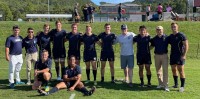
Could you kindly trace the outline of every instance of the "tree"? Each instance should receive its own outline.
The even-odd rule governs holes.
[[[0,11],[2,12],[3,16],[3,20],[8,21],[9,21],[13,20],[13,16],[11,11],[9,7],[7,7],[9,6],[5,4],[7,3],[0,2]]]

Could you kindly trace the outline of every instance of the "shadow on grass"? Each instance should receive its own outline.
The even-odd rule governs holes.
[[[160,89],[155,88],[158,86],[155,85],[150,86],[152,87],[143,86],[145,87],[140,87],[140,84],[133,83],[133,87],[129,87],[128,84],[120,82],[117,82],[113,84],[114,83],[108,82],[102,82],[104,83],[100,82],[96,82],[98,83],[96,86],[97,90],[99,88],[111,89],[114,90],[118,90],[133,91],[141,91],[156,90],[162,90]],[[86,84],[84,85],[86,86],[93,86],[93,82],[91,82]]]

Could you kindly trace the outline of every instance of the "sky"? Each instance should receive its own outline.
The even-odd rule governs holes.
[[[99,2],[103,2],[112,3],[116,3],[114,4],[126,2],[135,1],[133,0],[90,0],[93,1],[95,4],[100,5]]]

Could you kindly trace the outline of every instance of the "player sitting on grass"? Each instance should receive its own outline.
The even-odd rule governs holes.
[[[48,51],[44,50],[43,49],[42,55],[42,59],[36,62],[35,65],[34,70],[34,74],[35,78],[34,79],[34,83],[32,87],[33,90],[40,89],[41,89],[41,85],[45,85],[45,91],[49,91],[48,83],[51,77],[51,70],[50,72],[52,64],[52,60],[49,58],[48,57],[49,53],[48,55]]]
[[[40,94],[41,95],[48,95],[56,92],[60,90],[59,89],[69,88],[68,89],[69,91],[73,91],[75,89],[79,89],[85,96],[89,96],[93,94],[96,88],[97,87],[92,87],[90,91],[89,91],[86,89],[81,81],[81,70],[80,66],[75,64],[76,61],[75,56],[70,56],[69,65],[70,66],[66,67],[65,72],[65,74],[63,78],[63,81],[59,83],[49,91],[47,92],[44,91],[40,89],[38,89],[38,91]]]

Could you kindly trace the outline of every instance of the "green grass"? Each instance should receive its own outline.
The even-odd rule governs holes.
[[[21,27],[21,35],[25,38],[27,27],[33,27],[36,32],[42,29],[44,22],[2,22],[1,20],[0,25],[0,63],[1,61],[0,70],[0,98],[11,98],[9,99],[16,98],[22,99],[31,98],[60,98],[58,99],[65,98],[69,98],[72,93],[75,93],[75,99],[89,98],[93,99],[94,98],[100,99],[104,98],[108,99],[112,98],[119,99],[124,99],[126,98],[131,99],[136,98],[134,99],[143,98],[150,98],[154,99],[163,98],[187,99],[188,98],[197,99],[200,97],[199,92],[200,94],[200,88],[199,84],[200,80],[198,79],[200,75],[199,70],[200,72],[199,63],[199,56],[197,52],[200,35],[199,22],[179,22],[180,27],[180,31],[184,32],[189,40],[189,44],[190,48],[187,57],[185,69],[186,77],[186,81],[185,92],[181,93],[177,92],[177,89],[170,88],[171,92],[165,92],[162,90],[157,90],[156,87],[158,83],[157,80],[154,64],[153,64],[151,65],[152,75],[152,88],[142,88],[138,87],[139,82],[140,83],[138,75],[138,66],[135,64],[133,80],[134,84],[134,88],[130,88],[125,84],[118,82],[114,85],[110,83],[110,78],[109,65],[106,66],[105,83],[98,82],[97,91],[90,97],[83,97],[82,93],[75,91],[70,92],[65,89],[60,91],[55,94],[45,97],[38,96],[38,92],[31,90],[31,86],[23,85],[25,86],[18,86],[13,90],[8,88],[8,62],[5,61],[4,50],[4,45],[6,37],[12,34],[12,27],[15,23]],[[155,36],[155,28],[157,25],[161,25],[164,27],[166,35],[171,33],[170,22],[137,22],[131,23],[127,22],[129,30],[135,33],[138,33],[138,27],[141,25],[146,25],[151,36]],[[119,45],[114,45],[116,61],[115,62],[115,77],[118,79],[124,78],[123,72],[120,68],[120,64],[119,57],[120,49]],[[98,34],[103,31],[104,31],[103,27],[105,23],[94,23],[92,25],[94,34]],[[120,34],[120,25],[123,23],[111,23],[112,27],[112,31],[117,34]],[[24,62],[21,72],[21,77],[23,81],[26,81],[26,75],[25,64]],[[85,64],[81,61],[82,73],[82,81],[86,80],[85,71]],[[173,86],[173,80],[170,65],[169,68],[169,86]],[[79,26],[79,31],[84,32],[86,23],[81,23]],[[63,23],[63,28],[70,32],[70,24]],[[52,68],[53,72],[53,80],[55,80],[55,75],[54,64]],[[98,67],[98,74],[97,81],[100,81],[100,70]],[[89,88],[94,84],[90,83],[85,86]],[[54,81],[49,85],[53,86],[58,82]],[[97,45],[97,51],[99,55],[100,49]],[[55,27],[54,23],[50,23],[52,28]],[[66,42],[66,49],[68,44]],[[133,49],[136,49],[135,45]],[[151,60],[154,63],[154,59]],[[147,82],[146,78],[144,82]],[[152,54],[152,59],[153,57],[153,52]],[[82,49],[83,51],[83,46]],[[136,64],[136,59],[135,62]],[[92,79],[92,74],[91,77]]]

